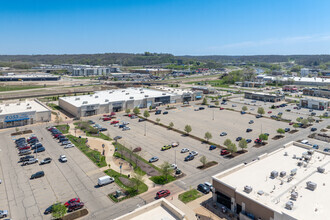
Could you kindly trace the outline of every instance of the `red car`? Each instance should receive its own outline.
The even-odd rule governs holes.
[[[262,140],[258,138],[258,139],[255,140],[254,143],[258,143],[258,144],[262,143]]]
[[[74,203],[70,203],[68,207],[68,212],[74,211],[80,209],[84,206],[84,203],[82,202],[72,202]]]
[[[289,125],[293,125],[294,123],[295,122],[290,122]]]
[[[168,190],[161,190],[156,193],[156,197],[157,199],[168,196],[169,194],[170,196],[170,191]]]
[[[272,112],[273,111],[268,111],[268,114],[271,114]]]
[[[115,124],[119,123],[119,121],[113,121],[109,124]]]
[[[26,140],[29,141],[33,139],[37,139],[37,137],[35,136],[31,136],[33,137],[30,137]]]
[[[111,112],[111,116],[115,116],[117,114],[115,112]]]
[[[106,117],[102,119],[104,120],[102,121],[109,121],[113,118],[108,117]]]
[[[229,154],[229,151],[225,149],[222,149],[220,154],[222,155],[226,155]]]
[[[224,110],[224,108],[220,107],[220,110]]]
[[[55,129],[55,127],[51,127],[47,129],[49,130],[47,131],[53,131],[51,130]]]
[[[67,207],[73,203],[80,203],[80,198],[76,197],[78,198],[74,198],[65,203],[64,205]]]
[[[22,150],[26,150],[32,148],[28,145],[20,147],[17,149]]]
[[[129,114],[128,117],[136,116],[135,115],[135,114]]]
[[[54,138],[56,138],[61,135],[64,135],[61,133],[60,134],[56,134],[55,133]]]

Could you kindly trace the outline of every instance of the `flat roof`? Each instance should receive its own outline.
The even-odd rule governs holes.
[[[255,92],[245,91],[245,93],[254,94],[258,95],[273,96],[275,97],[282,96],[284,95],[274,94],[267,93],[261,92]]]
[[[188,94],[186,93],[192,94],[196,91],[192,91],[191,89],[182,89],[174,87],[158,86],[153,87],[156,89],[157,89],[170,93],[174,93],[179,95]]]
[[[175,94],[151,89],[141,88],[124,88],[126,89],[121,89],[101,91],[96,92],[92,95],[73,96],[67,97],[61,97],[60,99],[65,101],[77,107],[80,107],[85,105],[106,104],[113,102],[121,102],[131,100],[142,100],[148,98],[152,98],[168,96],[173,96],[177,94]]]
[[[30,101],[18,101],[14,103],[3,103],[0,105],[0,109],[3,110],[0,112],[0,116],[3,115],[19,113],[22,113],[34,111],[38,112],[51,111],[45,107],[37,102],[33,100]]]
[[[139,208],[138,208],[132,212],[131,212],[120,217],[115,219],[116,220],[153,220],[157,219],[168,220],[181,220],[185,219],[185,215],[181,210],[177,208],[165,199],[163,198],[158,200],[157,200]]]
[[[44,77],[50,78],[48,77],[60,78],[60,76],[57,76],[49,74],[22,74],[16,75],[17,74],[13,75],[6,75],[0,76],[0,78],[46,78]]]
[[[301,100],[305,100],[316,101],[323,101],[330,102],[330,99],[329,98],[317,97],[313,96],[313,97],[304,96],[306,97],[301,98]]]
[[[260,156],[258,160],[245,165],[243,164],[212,177],[216,181],[221,182],[233,188],[239,193],[248,198],[279,213],[284,213],[297,219],[329,219],[328,206],[330,203],[330,154],[319,151],[314,151],[309,162],[304,162],[302,166],[298,166],[298,163],[305,161],[299,159],[304,155],[308,155],[307,152],[310,148],[309,146],[294,142],[290,142],[280,149],[274,152]],[[311,181],[317,184],[317,188],[313,191],[306,188],[306,182]],[[285,205],[288,201],[292,201],[294,205],[292,210],[285,209]],[[298,192],[298,197],[296,201],[290,200],[292,191]],[[272,171],[278,171],[278,177],[271,179],[270,175]],[[244,191],[244,186],[252,186],[252,192],[248,193]],[[325,168],[325,172],[321,173],[317,171],[318,166]],[[292,169],[297,169],[296,174],[292,176],[290,174]],[[286,172],[285,177],[279,177],[282,171]],[[258,195],[258,191],[263,191],[262,195]],[[288,182],[288,177],[292,177],[292,180]]]

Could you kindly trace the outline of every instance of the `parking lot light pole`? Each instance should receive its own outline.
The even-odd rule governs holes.
[[[145,122],[145,127],[144,132],[144,136],[146,136],[146,120]]]
[[[214,119],[214,107],[213,109],[213,121]]]

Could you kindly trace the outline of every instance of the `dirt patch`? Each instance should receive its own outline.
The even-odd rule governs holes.
[[[283,135],[277,135],[273,137],[272,140],[276,140],[280,139],[284,137]]]
[[[191,105],[183,105],[180,107],[191,107]]]
[[[322,129],[319,131],[323,132],[327,132],[329,130],[325,129]]]
[[[83,209],[76,211],[68,214],[61,218],[63,220],[71,220],[79,218],[85,216],[89,213],[87,209]]]
[[[25,131],[21,131],[13,133],[10,135],[13,136],[20,135],[32,133],[32,130],[23,130]]]
[[[202,166],[198,166],[197,168],[203,170],[218,164],[219,163],[215,161],[211,161],[207,163],[203,166],[202,164]]]
[[[166,107],[165,109],[167,110],[176,109],[176,107]]]
[[[119,180],[125,185],[131,187],[135,186],[134,185],[131,180],[128,179],[123,177],[119,177]]]
[[[298,132],[299,130],[294,129],[296,130],[292,130],[288,133],[292,134]]]

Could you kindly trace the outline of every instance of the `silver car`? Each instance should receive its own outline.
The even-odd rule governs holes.
[[[8,216],[8,211],[6,210],[0,210],[0,218],[3,218]]]
[[[130,130],[130,127],[123,127],[122,131]]]

